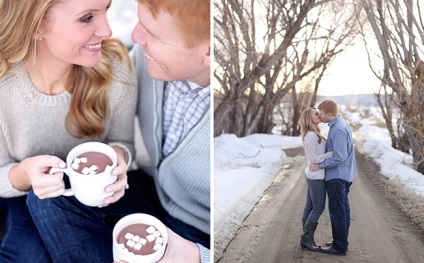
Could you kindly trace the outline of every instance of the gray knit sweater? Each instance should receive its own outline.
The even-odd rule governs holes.
[[[162,117],[164,82],[151,79],[147,72],[144,53],[137,44],[133,50],[134,62],[136,66],[139,91],[138,116],[142,138],[150,160],[136,159],[137,163],[144,170],[154,177],[158,194],[162,205],[172,216],[206,233],[210,233],[210,140],[210,110],[208,110],[196,126],[190,130],[188,134],[172,153],[164,159],[162,155]],[[210,252],[199,245],[201,252],[201,262],[209,262]]]
[[[120,143],[127,147],[133,155],[134,151],[134,122],[136,106],[137,92],[134,74],[129,72],[127,67],[117,60],[112,63],[113,79],[107,91],[109,96],[110,106],[110,115],[106,121],[105,132],[102,136],[91,139],[78,139],[72,136],[66,131],[64,123],[72,95],[67,91],[57,95],[45,95],[34,88],[25,69],[21,64],[15,65],[11,72],[0,78],[0,197],[8,198],[27,194],[12,187],[9,177],[9,172],[12,166],[29,157],[48,154],[53,155],[65,160],[67,154],[74,146],[87,141],[101,141],[107,143]]]

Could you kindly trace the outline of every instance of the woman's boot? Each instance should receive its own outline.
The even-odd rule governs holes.
[[[306,248],[311,251],[317,251],[321,248],[315,244],[314,241],[314,234],[316,230],[318,223],[314,223],[307,221],[306,221],[303,228],[303,233],[301,237],[300,244],[302,249],[304,249]]]
[[[305,223],[307,220],[308,219],[302,218],[302,234],[304,230],[303,231]],[[312,241],[315,247],[321,247],[321,245],[316,244],[314,240],[314,236],[312,236]],[[330,246],[332,242],[330,242],[330,245],[328,246]]]

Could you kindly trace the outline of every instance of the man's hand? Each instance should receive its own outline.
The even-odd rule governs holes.
[[[200,263],[200,252],[198,246],[194,243],[183,238],[171,230],[172,229],[167,228],[168,234],[168,243],[166,251],[164,257],[157,263],[175,263],[179,262],[192,263]]]
[[[168,237],[168,242],[166,250],[164,255],[162,259],[157,262],[160,263],[182,263],[180,262],[189,263],[200,263],[200,252],[198,246],[192,242],[185,239],[180,236],[168,228],[167,227]],[[121,260],[117,263],[128,263],[125,261]]]
[[[309,170],[313,172],[313,171],[317,171],[321,168],[319,168],[319,164],[315,163],[313,163],[309,165]]]

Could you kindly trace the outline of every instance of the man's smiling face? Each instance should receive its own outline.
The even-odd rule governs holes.
[[[203,86],[209,85],[210,81],[209,75],[210,73],[210,64],[205,62],[206,55],[209,51],[209,43],[204,43],[194,47],[189,48],[187,44],[186,37],[182,31],[178,26],[178,21],[167,12],[160,10],[154,16],[148,7],[142,4],[138,3],[138,18],[139,20],[132,33],[132,39],[134,43],[140,44],[143,48],[146,55],[148,73],[152,78],[166,81],[181,80],[185,80],[193,82]]]

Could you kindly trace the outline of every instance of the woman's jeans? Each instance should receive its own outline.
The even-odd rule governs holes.
[[[350,207],[348,198],[348,194],[350,190],[352,183],[344,180],[338,179],[334,179],[326,182],[326,186],[329,202],[329,211],[332,229],[333,242],[332,245],[334,248],[341,252],[346,252],[348,248],[348,235],[350,224]]]
[[[41,200],[30,191],[27,202],[35,223],[54,262],[67,262],[72,263],[79,262],[102,263],[113,262],[112,249],[112,234],[113,228],[117,221],[128,214],[137,213],[146,213],[155,216],[176,233],[193,242],[201,244],[208,248],[210,247],[210,236],[169,215],[160,204],[153,179],[140,171],[128,172],[129,189],[119,201],[104,208],[90,207],[83,205],[73,197],[60,197]]]
[[[5,263],[9,262],[18,263],[26,263],[30,262],[41,263],[46,263],[51,262],[51,260],[28,211],[25,200],[26,200],[26,196],[19,196],[21,197],[9,198],[0,198],[0,214],[3,218],[2,222],[4,223],[4,233],[1,238],[0,255],[0,262]]]
[[[324,180],[312,180],[305,177],[307,182],[307,192],[306,203],[304,208],[303,219],[312,223],[317,223],[320,217],[323,212],[325,207],[326,195],[325,188],[325,184]]]

